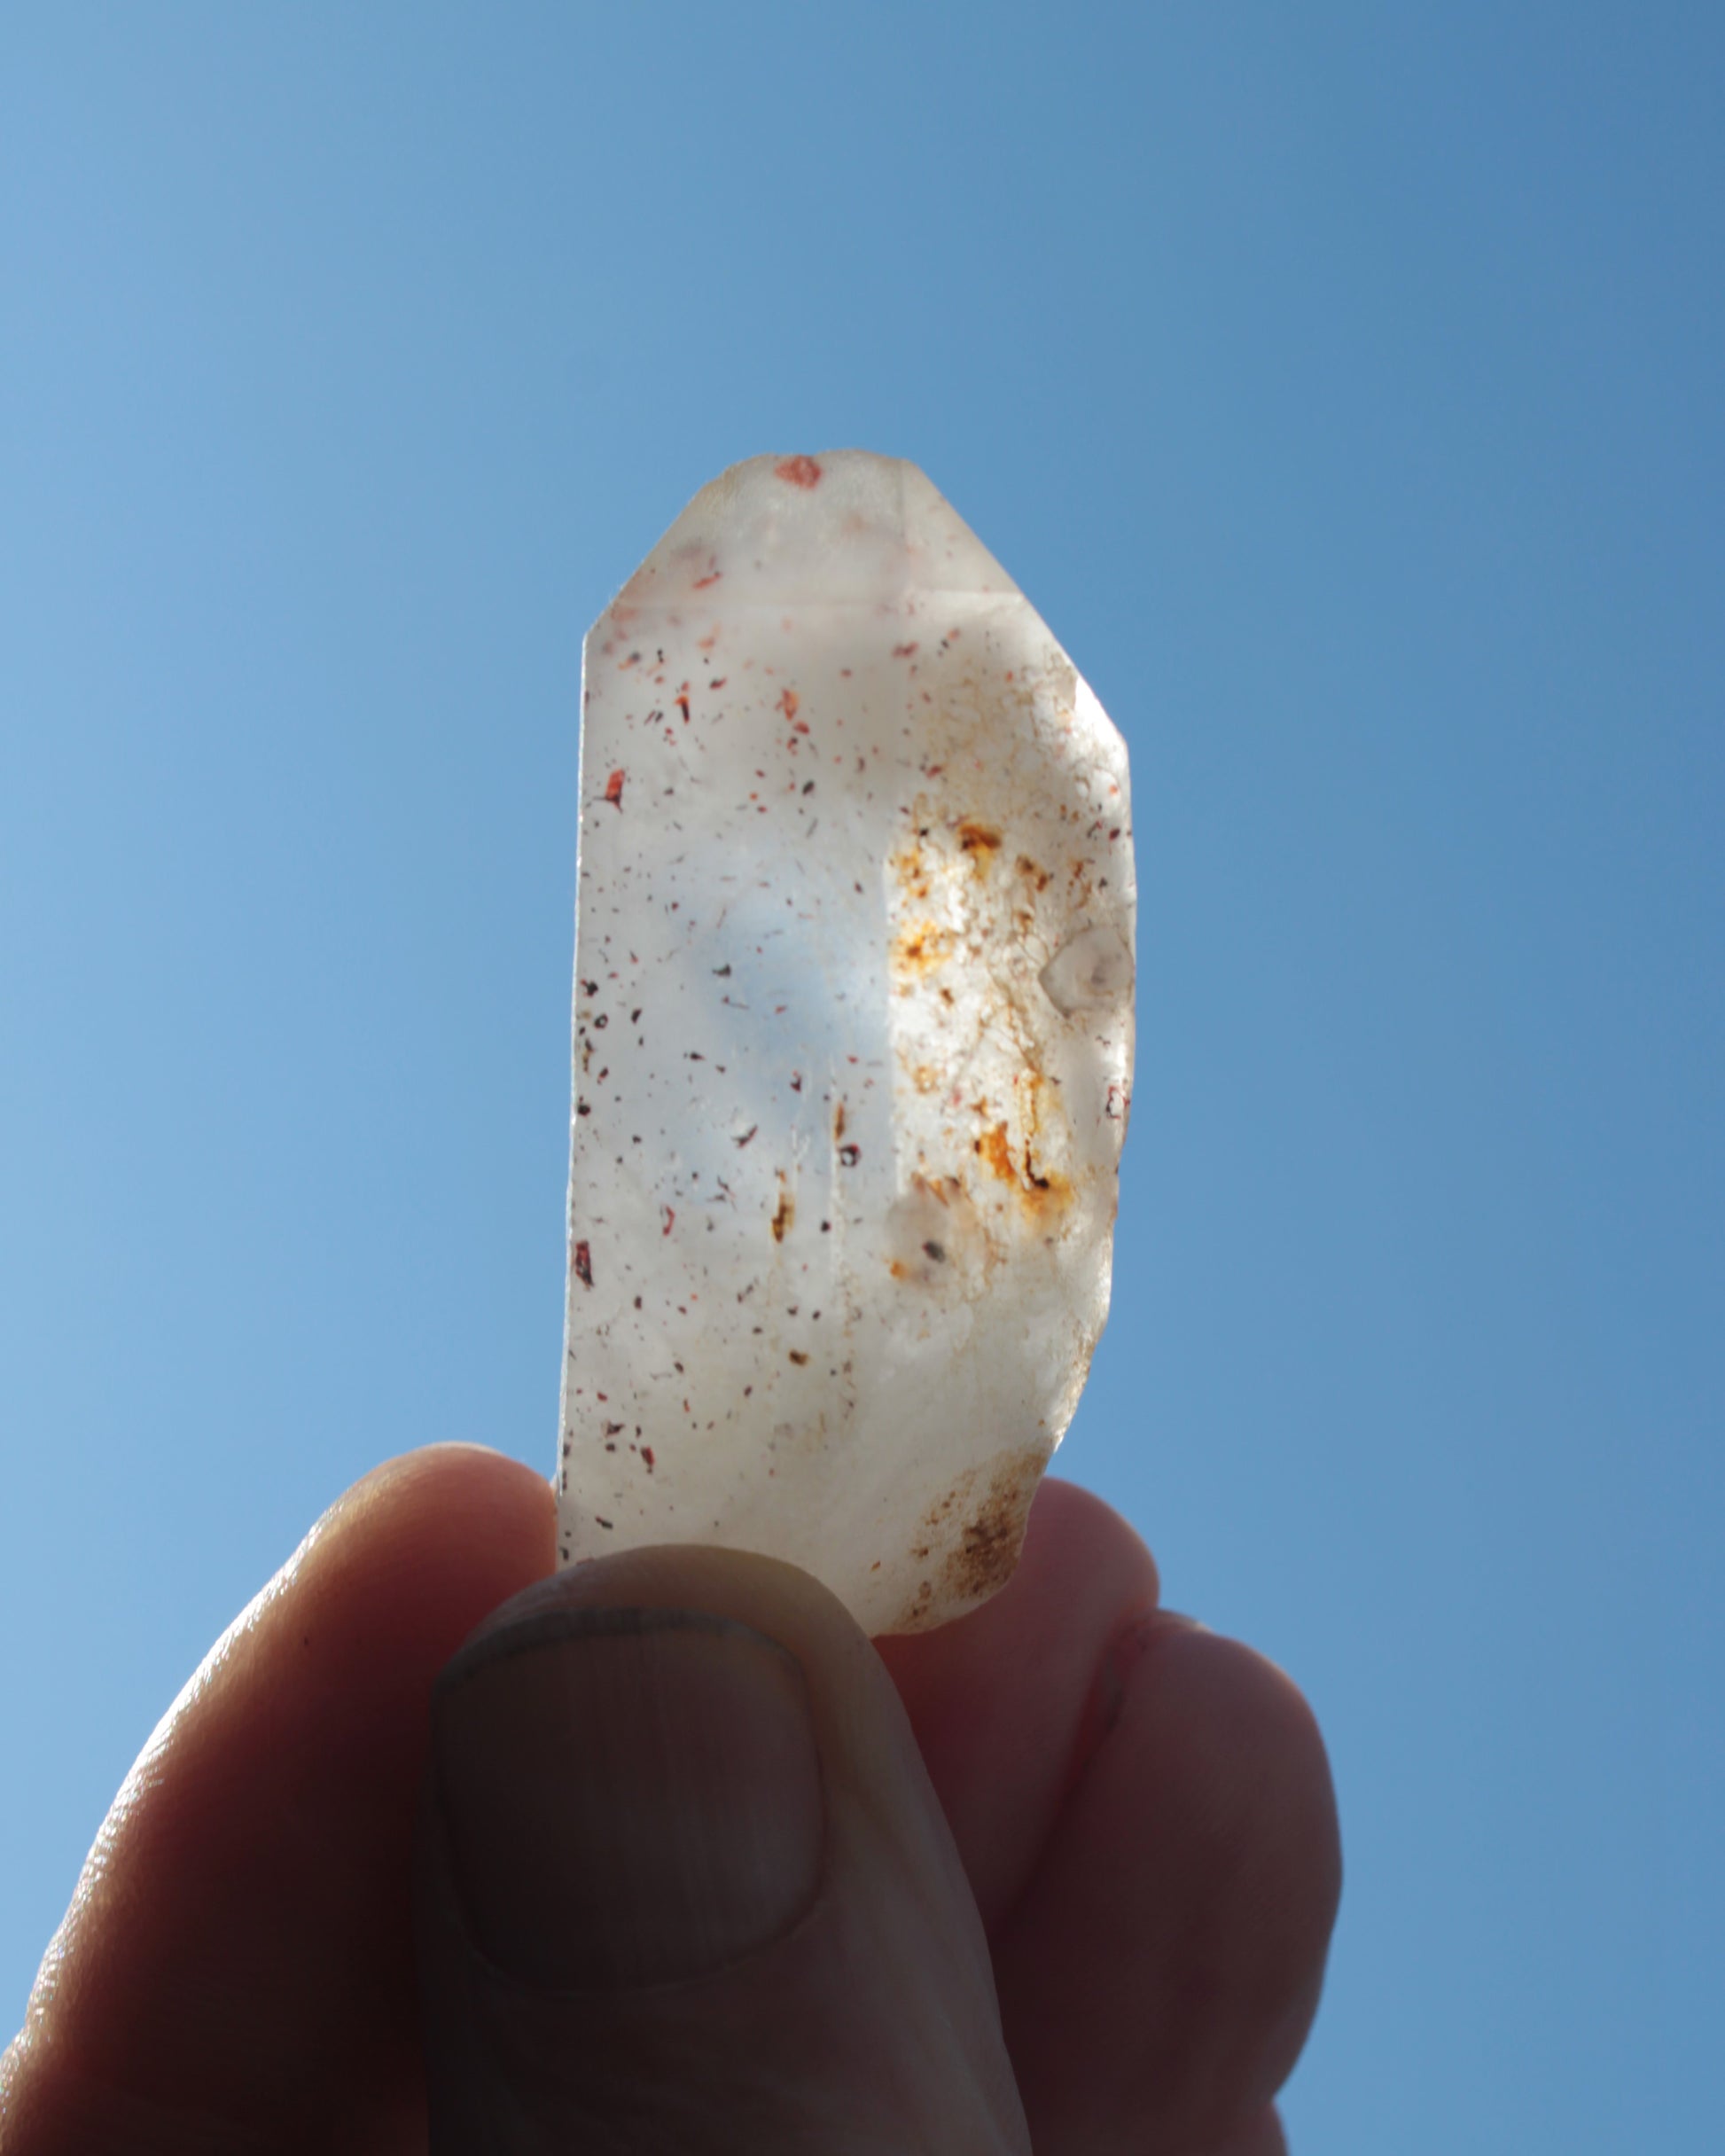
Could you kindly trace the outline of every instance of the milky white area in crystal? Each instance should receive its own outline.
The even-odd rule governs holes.
[[[730,469],[696,497],[592,629],[584,647],[569,1263],[559,1475],[559,1556],[567,1564],[642,1543],[697,1542],[761,1551],[813,1571],[874,1634],[933,1627],[987,1597],[1011,1574],[1036,1483],[1074,1410],[1107,1310],[1117,1178],[1131,1081],[1135,880],[1125,746],[1049,629],[968,527],[914,465],[866,453],[757,458]]]

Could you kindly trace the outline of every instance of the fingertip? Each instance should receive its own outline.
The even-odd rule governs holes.
[[[434,1520],[463,1518],[480,1534],[498,1530],[542,1540],[549,1552],[554,1543],[555,1499],[550,1481],[515,1457],[475,1442],[447,1440],[392,1457],[368,1472],[339,1497],[316,1525],[308,1542],[322,1538],[332,1526],[344,1525],[381,1510],[403,1509],[416,1518]]]
[[[1111,1570],[1131,1572],[1135,1595],[1144,1607],[1155,1603],[1159,1596],[1159,1577],[1152,1553],[1127,1519],[1098,1495],[1067,1479],[1050,1476],[1042,1484],[1032,1509],[1020,1570],[1029,1566],[1028,1580],[1034,1582],[1040,1574],[1106,1565]]]
[[[1158,1612],[1123,1626],[1103,1659],[1092,1704],[1088,1754],[1032,1884],[996,1945],[1003,2016],[1035,2134],[1080,2136],[1105,2121],[1148,2145],[1229,2149],[1244,2120],[1258,2122],[1297,2058],[1315,2013],[1340,1886],[1339,1837],[1328,1757],[1309,1706],[1285,1673],[1248,1646]]]
[[[320,1519],[290,1566],[303,1611],[329,1614],[342,1629],[412,1640],[419,1660],[425,1644],[450,1652],[466,1629],[497,1602],[554,1569],[556,1505],[550,1482],[517,1459],[476,1444],[444,1442],[387,1460],[349,1488]]]
[[[1159,1659],[1153,1678],[1156,1714],[1175,1725],[1185,1759],[1189,1817],[1217,1837],[1256,1852],[1259,1864],[1298,1890],[1299,1908],[1290,1908],[1291,1953],[1309,1955],[1327,1941],[1339,1907],[1341,1882],[1340,1838],[1333,1779],[1322,1730],[1303,1691],[1281,1665],[1244,1643],[1159,1611],[1128,1629],[1111,1660],[1119,1669],[1123,1699],[1133,1691],[1133,1666],[1148,1650]]]
[[[1268,2017],[1263,2045],[1267,2095],[1274,2090],[1297,2058],[1314,2018],[1340,1896],[1342,1867],[1338,1807],[1327,1747],[1310,1702],[1286,1670],[1255,1648],[1169,1613],[1157,1611],[1126,1629],[1104,1663],[1103,1681],[1114,1690],[1124,1754],[1157,1753],[1179,1763],[1168,1790],[1190,1859],[1223,1883],[1236,1915],[1237,1965],[1253,1972],[1262,1998],[1282,2000],[1280,2014]]]
[[[1245,2122],[1210,2152],[1210,2156],[1289,2156],[1288,2144],[1279,2115],[1273,2106],[1260,2112]]]

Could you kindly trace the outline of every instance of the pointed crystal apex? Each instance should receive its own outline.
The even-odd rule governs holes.
[[[820,455],[762,456],[732,465],[695,496],[626,587],[620,603],[631,607],[667,603],[673,594],[712,595],[710,604],[900,603],[914,593],[951,592],[997,598],[1018,595],[1015,582],[917,467],[907,462],[851,449]]]

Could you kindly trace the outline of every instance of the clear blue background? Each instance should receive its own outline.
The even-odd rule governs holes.
[[[432,1438],[480,1438],[550,1466],[560,1322],[579,638],[696,485],[742,454],[862,443],[918,460],[1026,586],[1129,738],[1143,883],[1140,1069],[1111,1329],[1062,1466],[1122,1506],[1159,1551],[1170,1600],[1264,1645],[1309,1690],[1333,1746],[1350,1871],[1325,2009],[1286,2104],[1297,2150],[1531,2155],[1716,2145],[1725,1901],[1725,1597],[1721,1591],[1725,850],[1725,12],[1712,4],[1012,6],[5,7],[0,24],[0,2019],[11,2025],[111,1790],[203,1648],[344,1485],[380,1457]]]

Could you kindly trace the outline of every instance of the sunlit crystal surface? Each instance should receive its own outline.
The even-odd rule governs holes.
[[[567,1563],[643,1543],[709,1542],[775,1554],[816,1573],[871,1633],[928,1628],[986,1597],[1011,1574],[1036,1482],[1073,1414],[1108,1307],[1112,1223],[1131,1075],[1135,885],[1125,746],[1073,665],[1008,575],[914,465],[856,451],[745,462],[702,490],[589,633],[584,650],[569,1269],[559,1487],[559,1553]]]

